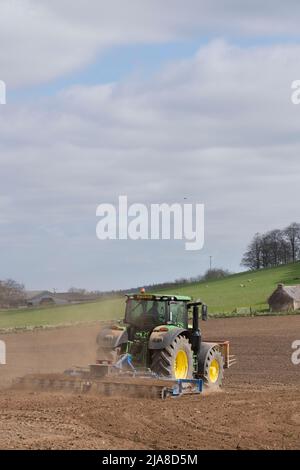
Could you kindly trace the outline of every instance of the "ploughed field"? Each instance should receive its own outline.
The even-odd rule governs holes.
[[[52,373],[59,372],[73,365],[87,365],[94,360],[96,334],[101,326],[96,324],[0,335],[7,345],[7,366],[0,366],[0,448],[45,449],[208,449],[294,449],[300,447],[300,365],[293,365],[291,360],[293,340],[300,339],[300,316],[215,319],[201,325],[205,339],[231,339],[232,353],[237,356],[238,363],[226,371],[223,391],[177,399],[157,400],[57,392],[14,391],[8,388],[16,377],[32,373]]]

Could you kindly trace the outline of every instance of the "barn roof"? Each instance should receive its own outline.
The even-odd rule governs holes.
[[[287,296],[291,299],[300,302],[300,285],[290,286],[286,286],[283,284],[279,284],[277,288],[270,297],[268,301],[272,301],[275,297],[275,295],[277,299],[278,294],[283,294]]]
[[[65,300],[71,302],[87,301],[98,300],[99,298],[100,297],[95,294],[84,294],[73,292],[52,292],[45,290],[41,291],[27,291],[26,295],[28,301],[31,301],[35,299],[41,298],[46,296],[47,297],[56,298],[61,300]]]
[[[283,286],[283,289],[293,300],[300,301],[300,285],[295,285],[297,286]]]
[[[27,291],[26,294],[27,300],[32,300],[39,297],[47,295],[51,296],[54,295],[50,292],[46,290],[41,290],[39,291]]]

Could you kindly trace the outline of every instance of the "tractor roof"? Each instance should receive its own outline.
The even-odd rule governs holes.
[[[165,294],[145,293],[142,293],[138,294],[126,294],[127,298],[129,298],[139,300],[145,300],[176,301],[184,301],[189,302],[193,299],[191,297],[174,294]]]

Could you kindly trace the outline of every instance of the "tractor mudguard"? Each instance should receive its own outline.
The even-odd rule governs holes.
[[[101,330],[97,336],[96,341],[99,347],[112,349],[116,348],[121,345],[128,342],[128,335],[126,329],[118,326],[114,326],[112,327],[107,327]]]
[[[164,349],[170,345],[178,335],[186,333],[187,330],[179,327],[175,327],[169,328],[165,325],[155,327],[150,336],[148,345],[148,349],[155,350]]]

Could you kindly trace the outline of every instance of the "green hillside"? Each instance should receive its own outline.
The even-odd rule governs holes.
[[[289,285],[300,284],[300,262],[297,263],[263,270],[241,273],[233,275],[221,280],[193,284],[177,289],[177,292],[183,295],[189,295],[195,298],[201,298],[209,307],[209,311],[213,313],[222,313],[231,312],[237,308],[246,307],[255,310],[265,310],[268,308],[267,299],[276,287],[278,283],[283,283]]]
[[[208,305],[210,314],[231,314],[234,310],[244,308],[248,309],[251,307],[253,311],[262,311],[268,308],[266,301],[279,282],[292,285],[300,283],[300,262],[275,268],[236,274],[221,280],[197,283],[181,287],[177,286],[174,290],[160,291],[166,293],[175,293],[200,298]],[[0,311],[0,328],[8,328],[49,325],[66,324],[78,322],[84,322],[122,318],[124,310],[124,298],[116,298],[92,303],[34,309],[28,309]]]

